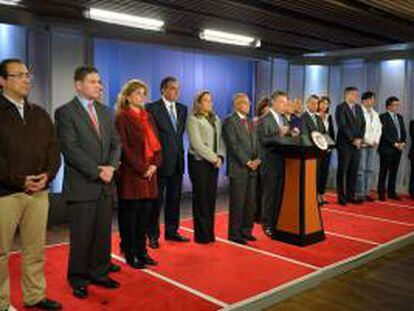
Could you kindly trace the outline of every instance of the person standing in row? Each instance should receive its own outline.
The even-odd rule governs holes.
[[[276,218],[279,212],[283,197],[283,190],[285,169],[284,158],[282,154],[274,150],[274,146],[269,146],[268,144],[275,141],[275,138],[286,136],[289,132],[289,127],[283,115],[288,101],[288,97],[286,93],[281,91],[277,91],[271,94],[271,103],[270,112],[264,117],[260,121],[257,132],[260,144],[261,151],[260,152],[262,160],[261,170],[260,174],[263,182],[262,205],[263,209],[262,214],[262,225],[264,233],[271,238],[275,234]]]
[[[328,203],[324,198],[324,196],[326,189],[329,173],[332,152],[329,148],[326,153],[322,156],[319,173],[318,174],[318,186],[317,184],[318,192],[318,200],[322,205]],[[329,113],[329,107],[331,103],[329,97],[323,95],[318,102],[318,113],[322,120],[324,126],[325,132],[334,143],[335,140],[335,133],[332,116]]]
[[[122,153],[117,182],[118,198],[119,202],[118,217],[121,241],[121,248],[129,265],[134,268],[141,269],[149,265],[157,265],[156,261],[148,255],[146,243],[149,213],[154,204],[154,200],[158,197],[157,170],[161,162],[161,147],[151,115],[145,110],[144,106],[148,90],[147,86],[144,82],[135,79],[126,82],[118,96],[115,125],[121,140]]]
[[[56,110],[55,115],[57,133],[63,153],[65,161],[63,191],[68,203],[70,218],[69,222],[70,236],[70,246],[68,270],[68,279],[73,289],[73,295],[80,299],[88,298],[88,287],[90,283],[109,289],[119,288],[120,284],[108,276],[111,254],[111,233],[113,198],[113,175],[119,164],[121,150],[110,108],[98,103],[100,97],[101,85],[100,77],[97,69],[91,66],[80,66],[75,71],[74,80],[76,95],[71,101]]]
[[[183,136],[185,129],[187,118],[187,107],[177,102],[179,95],[179,81],[174,77],[166,77],[161,81],[160,90],[163,97],[155,102],[147,105],[147,110],[151,115],[156,125],[162,148],[163,158],[162,163],[158,171],[158,182],[159,198],[151,210],[149,221],[149,242],[151,248],[159,248],[159,243],[158,241],[160,233],[159,222],[160,212],[163,205],[165,214],[165,239],[178,242],[188,242],[189,239],[179,234],[178,231],[180,219],[180,206],[182,182],[184,171],[184,151]]]
[[[229,209],[230,213],[229,222],[229,240],[241,244],[247,244],[247,241],[256,241],[256,239],[252,234],[256,203],[256,193],[258,173],[261,162],[259,155],[259,145],[255,131],[255,127],[249,119],[250,103],[248,96],[243,93],[236,93],[233,99],[233,114],[224,121],[223,128],[223,136],[226,144],[228,156],[228,174],[230,181],[230,192]]]
[[[206,244],[215,241],[214,226],[214,222],[218,176],[218,172],[222,165],[225,157],[225,149],[222,137],[220,120],[214,112],[211,92],[205,90],[199,92],[196,96],[194,100],[193,110],[188,122],[187,130],[189,138],[188,165],[190,178],[192,183],[192,204],[194,224],[194,239],[196,243]]]
[[[300,130],[301,134],[310,137],[310,135],[313,131],[317,131],[325,135],[325,130],[322,119],[317,113],[318,109],[318,103],[319,97],[313,94],[309,96],[306,102],[306,110],[302,114],[300,118]]]
[[[404,122],[402,115],[398,113],[400,105],[399,98],[392,96],[387,99],[385,104],[387,111],[379,116],[382,124],[382,133],[378,149],[380,160],[380,167],[378,181],[378,192],[379,200],[384,201],[386,200],[386,193],[389,199],[401,200],[396,191],[396,182],[399,165],[402,153],[405,147],[406,133]],[[386,188],[387,177],[388,179],[388,183]]]
[[[300,131],[303,136],[308,138],[311,142],[311,136],[310,138],[312,132],[316,131],[322,134],[326,133],[322,118],[320,116],[317,112],[318,110],[318,106],[319,96],[312,94],[306,101],[306,110],[302,114],[300,120],[301,127]],[[317,162],[317,180],[316,178],[317,185],[319,185],[317,181],[319,180],[321,172],[322,158],[319,158]],[[323,204],[323,200],[319,194],[319,189],[317,189],[318,193],[318,202],[321,206]]]
[[[60,152],[53,125],[48,113],[38,106],[28,102],[27,98],[29,94],[31,85],[30,74],[21,60],[17,59],[5,59],[0,64],[0,85],[3,90],[0,94],[0,310],[8,310],[10,305],[9,257],[17,227],[19,229],[22,246],[22,285],[23,299],[25,306],[44,310],[54,310],[61,309],[61,304],[46,297],[46,283],[44,271],[44,249],[46,237],[49,203],[47,187],[54,178],[60,166]]]
[[[360,151],[365,133],[365,120],[363,112],[358,102],[358,89],[355,87],[346,87],[344,93],[345,101],[337,106],[335,115],[338,128],[337,139],[338,161],[337,184],[338,204],[345,205],[348,203],[361,203],[361,201],[355,197],[356,191],[355,191],[360,158]]]
[[[366,125],[366,128],[361,150],[361,157],[358,171],[357,188],[357,198],[370,202],[374,201],[373,197],[370,194],[371,188],[372,174],[373,174],[376,161],[376,152],[380,139],[382,131],[382,125],[378,114],[373,107],[375,103],[375,94],[371,92],[364,92],[361,97],[361,107],[363,111]]]
[[[270,107],[270,101],[269,96],[262,96],[257,103],[255,107],[255,114],[253,118],[253,126],[256,130],[260,121],[263,117],[269,113]],[[257,223],[261,223],[262,207],[262,188],[263,190],[262,182],[260,176],[260,168],[257,172],[257,176],[256,199],[255,198],[256,203],[255,222]]]

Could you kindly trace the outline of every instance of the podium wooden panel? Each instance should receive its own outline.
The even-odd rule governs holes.
[[[286,146],[284,151],[285,159],[285,177],[283,194],[283,198],[280,210],[277,216],[275,232],[273,239],[300,246],[304,246],[319,242],[325,239],[323,224],[317,198],[317,163],[320,152],[313,147],[309,146],[291,146]]]

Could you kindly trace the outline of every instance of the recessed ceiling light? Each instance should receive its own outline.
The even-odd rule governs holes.
[[[156,19],[127,14],[111,11],[95,8],[90,8],[85,14],[85,16],[91,19],[108,23],[121,25],[124,26],[143,29],[148,30],[161,31],[164,25],[163,21]]]
[[[15,6],[19,5],[21,1],[22,0],[0,0],[0,4]]]
[[[246,36],[227,32],[211,29],[206,29],[201,31],[199,35],[201,39],[208,41],[217,42],[221,43],[228,44],[243,46],[248,46],[256,48],[261,46],[261,41],[253,37]]]

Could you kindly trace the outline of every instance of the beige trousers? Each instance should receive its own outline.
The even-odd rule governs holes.
[[[28,195],[24,193],[18,193],[0,198],[0,309],[7,307],[10,302],[10,290],[9,279],[8,258],[16,231],[19,226],[22,247],[21,251],[22,257],[21,267],[22,273],[22,282],[23,300],[26,305],[31,305],[35,304],[44,298],[46,285],[44,273],[44,251],[49,203],[47,190],[33,195]]]

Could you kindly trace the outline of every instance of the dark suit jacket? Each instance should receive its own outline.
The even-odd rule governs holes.
[[[68,201],[86,201],[98,199],[103,190],[108,195],[112,194],[111,186],[114,184],[106,185],[100,180],[98,166],[107,165],[118,167],[120,156],[120,148],[119,139],[116,133],[110,109],[107,107],[94,101],[94,105],[100,125],[100,138],[97,133],[87,112],[76,97],[74,99],[56,110],[55,115],[57,134],[65,160],[64,181],[63,189]]]
[[[401,137],[398,140],[398,133],[391,116],[388,112],[387,112],[380,115],[380,119],[382,124],[382,133],[379,144],[378,148],[378,152],[383,153],[390,153],[400,151],[393,145],[397,142],[406,142],[406,132],[403,117],[398,113],[397,116],[399,121]]]
[[[323,134],[327,133],[326,132],[322,119],[319,115],[315,114],[316,120],[316,125],[308,111],[305,111],[301,116],[300,126],[301,135],[305,135],[310,136],[310,135],[313,131],[317,131]]]
[[[409,132],[411,140],[411,144],[408,156],[412,161],[414,158],[414,126],[414,120],[411,120],[409,126]]]
[[[162,99],[161,99],[153,103],[147,105],[146,109],[152,116],[157,128],[162,147],[163,159],[161,166],[158,172],[160,176],[171,176],[176,172],[177,166],[180,173],[184,174],[184,155],[183,136],[185,129],[187,117],[187,106],[176,102],[177,120],[178,125],[176,133],[175,131],[167,110]]]
[[[259,144],[257,138],[255,129],[251,120],[247,119],[247,120],[251,125],[251,132],[249,133],[243,121],[236,112],[232,114],[232,115],[226,118],[223,124],[223,138],[226,144],[228,163],[228,171],[229,177],[239,178],[240,177],[246,177],[249,173],[257,173],[250,170],[246,165],[249,160],[253,160],[259,158]]]
[[[144,158],[144,145],[145,143],[142,128],[135,118],[127,111],[123,111],[116,116],[115,124],[121,140],[122,151],[121,162],[117,179],[117,187],[119,198],[124,199],[153,199],[158,197],[157,177],[155,173],[151,179],[142,177],[150,165],[160,166],[161,162],[161,151],[156,153],[154,157],[149,163],[145,163]],[[154,131],[156,132],[156,128],[150,114],[149,117],[150,122],[153,126]]]
[[[335,114],[338,130],[336,143],[338,148],[350,148],[352,149],[356,147],[351,143],[356,139],[363,138],[365,134],[365,120],[364,115],[362,109],[358,104],[355,108],[355,116],[347,103],[343,102],[337,106]]]
[[[275,138],[279,137],[279,127],[271,112],[266,115],[260,119],[259,124],[257,130],[258,139],[260,144],[260,153],[262,162],[261,169],[261,174],[272,174],[277,175],[284,174],[284,159],[283,154],[277,152],[277,142]],[[269,146],[270,143],[273,146]]]
[[[334,128],[332,116],[329,113],[328,118],[328,129],[325,128],[325,130],[332,140],[335,141],[336,139],[335,134],[335,130]]]

